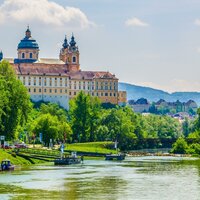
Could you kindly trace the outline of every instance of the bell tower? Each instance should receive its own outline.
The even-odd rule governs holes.
[[[69,44],[68,43],[66,35],[64,41],[64,42],[62,46],[64,47],[60,50],[60,60],[61,60],[67,64],[69,72],[70,71],[78,71],[80,70],[79,57],[79,53],[78,46],[76,44],[75,39],[73,33],[71,39],[71,40]]]
[[[66,63],[67,65],[68,56],[68,52],[69,48],[68,50],[69,46],[66,35],[65,36],[65,37],[63,45],[62,44],[63,47],[60,51],[59,59]]]

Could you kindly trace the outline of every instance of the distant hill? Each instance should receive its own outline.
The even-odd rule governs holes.
[[[161,90],[155,89],[148,87],[139,86],[126,83],[119,83],[119,90],[123,90],[127,91],[127,98],[128,100],[132,99],[136,100],[143,97],[144,98],[149,99],[147,100],[151,102],[154,101],[154,102],[160,100],[158,99],[163,99],[167,101],[172,102],[178,100],[182,102],[185,102],[191,99],[192,100],[194,100],[200,107],[200,92],[179,92],[169,93]]]

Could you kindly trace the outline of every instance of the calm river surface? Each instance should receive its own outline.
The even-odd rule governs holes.
[[[49,164],[45,166],[33,166],[11,172],[0,172],[0,200],[14,199],[44,199],[48,200],[53,199],[65,199],[69,200],[78,199],[84,199],[88,200],[92,199],[111,200],[164,200],[200,200],[200,162],[196,160],[187,158],[161,157],[127,157],[125,161],[121,162],[114,161],[94,160],[85,160],[83,165],[60,167]]]

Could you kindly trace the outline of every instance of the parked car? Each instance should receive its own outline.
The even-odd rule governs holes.
[[[1,148],[8,149],[12,149],[13,147],[14,146],[5,145],[1,145]]]
[[[27,148],[27,145],[23,143],[19,144],[15,144],[15,148]]]

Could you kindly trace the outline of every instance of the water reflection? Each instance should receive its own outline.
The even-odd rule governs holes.
[[[85,161],[84,165],[76,166],[56,167],[52,165],[44,166],[32,166],[21,171],[15,171],[11,173],[0,173],[0,199],[71,199],[106,199],[110,200],[123,199],[129,199],[148,200],[146,199],[159,200],[177,199],[186,200],[198,200],[200,195],[200,161],[182,158],[164,157],[143,157],[133,158],[129,157],[123,162],[113,162],[98,160]]]

